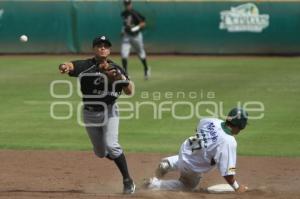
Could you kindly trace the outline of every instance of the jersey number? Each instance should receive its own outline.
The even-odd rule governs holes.
[[[191,136],[189,139],[189,143],[191,147],[192,151],[192,152],[196,150],[201,150],[204,146],[204,141],[196,136]]]

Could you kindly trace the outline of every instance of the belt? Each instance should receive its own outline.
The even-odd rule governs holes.
[[[105,107],[103,106],[96,106],[88,105],[84,105],[84,109],[92,112],[101,112],[105,110]]]

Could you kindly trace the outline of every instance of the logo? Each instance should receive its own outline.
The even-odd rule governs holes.
[[[104,83],[104,78],[102,77],[97,77],[99,78],[95,78],[93,83],[95,84],[93,85],[101,85],[99,84]]]
[[[223,11],[220,13],[221,17],[221,21],[219,27],[221,30],[226,29],[230,32],[250,32],[259,33],[269,26],[269,20],[270,16],[267,14],[260,14],[258,9],[256,5],[252,3],[246,3],[248,4],[243,4],[236,7],[232,7],[230,8],[232,9]]]

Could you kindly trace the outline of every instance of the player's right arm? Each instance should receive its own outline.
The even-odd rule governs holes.
[[[224,178],[227,182],[236,192],[241,193],[242,193],[248,190],[248,187],[244,185],[239,185],[235,179],[234,175],[226,175],[228,176],[224,176]]]
[[[59,69],[60,73],[64,74],[67,73],[74,71],[74,67],[73,63],[69,62],[67,62],[59,65]]]

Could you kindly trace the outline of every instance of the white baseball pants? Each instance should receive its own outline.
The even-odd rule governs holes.
[[[132,36],[125,33],[124,34],[122,39],[121,50],[121,56],[123,59],[127,59],[129,57],[131,46],[132,46],[139,57],[139,58],[144,59],[146,58],[146,53],[144,49],[143,37],[141,32],[139,32],[136,36]]]

